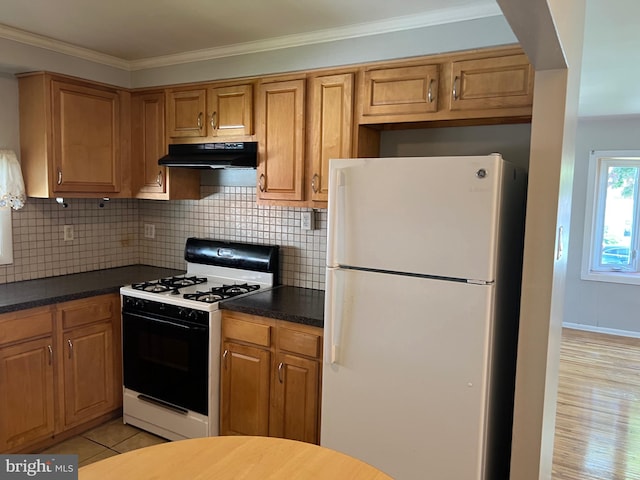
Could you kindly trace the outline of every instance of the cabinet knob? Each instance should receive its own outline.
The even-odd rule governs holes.
[[[278,366],[278,379],[280,383],[282,383],[284,382],[282,374],[283,370],[283,366],[284,366],[283,362],[280,362]]]
[[[227,361],[228,351],[226,348],[223,354],[223,361],[225,370],[227,370]]]
[[[318,187],[317,183],[319,179],[319,175],[317,173],[313,175],[311,183],[311,186],[314,193],[318,193]]]
[[[51,344],[46,347],[48,348],[49,358],[48,364],[51,365],[52,365],[53,359],[53,352]]]
[[[68,358],[71,359],[73,355],[73,344],[71,340],[69,338],[67,341],[69,349]]]
[[[163,183],[163,173],[161,169],[158,173],[156,180],[156,182],[158,185],[158,186],[162,187]]]
[[[203,114],[201,111],[198,115],[197,120],[197,125],[198,129],[202,129],[203,124],[202,117],[203,119]]]
[[[427,97],[428,102],[431,103],[433,102],[433,87],[434,79],[430,79],[428,90]]]
[[[62,173],[61,169],[58,169],[57,176],[57,184],[60,185],[62,184]]]
[[[259,178],[259,188],[261,192],[264,192],[266,188],[266,177],[264,173],[262,173]]]
[[[216,118],[217,120],[217,112],[214,111],[211,115],[210,122],[211,128],[215,130],[217,127]]]
[[[453,98],[454,100],[458,100],[459,96],[459,92],[458,91],[460,79],[457,75],[454,79],[453,86],[452,95],[453,93]]]

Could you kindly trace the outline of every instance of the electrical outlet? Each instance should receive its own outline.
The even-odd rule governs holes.
[[[74,240],[74,232],[73,225],[64,225],[63,230],[63,240],[66,241],[70,241]]]
[[[301,229],[306,230],[313,230],[314,226],[314,211],[312,210],[310,211],[302,212],[301,217]]]
[[[144,238],[150,239],[154,239],[155,237],[155,225],[151,224],[144,224]]]

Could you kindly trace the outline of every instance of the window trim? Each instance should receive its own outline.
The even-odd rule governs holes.
[[[628,159],[640,164],[640,150],[604,150],[590,152],[586,201],[582,258],[581,279],[593,281],[640,285],[640,266],[636,257],[634,261],[634,271],[605,270],[600,267],[593,268],[598,261],[598,238],[602,244],[600,232],[602,225],[599,213],[604,207],[604,196],[600,193],[607,190],[605,180],[599,175],[603,165],[611,163],[616,160]],[[636,210],[631,248],[637,250],[637,236],[640,232],[640,219],[637,214],[638,207],[636,203]],[[636,202],[640,199],[640,192],[636,189]],[[640,184],[636,188],[640,190]]]
[[[12,225],[12,220],[11,209],[8,207],[0,207],[0,265],[4,265],[13,263]]]

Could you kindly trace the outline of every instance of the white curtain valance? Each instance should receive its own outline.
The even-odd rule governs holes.
[[[14,151],[0,149],[0,207],[10,207],[16,210],[22,208],[26,200],[25,190],[23,178],[19,162]]]

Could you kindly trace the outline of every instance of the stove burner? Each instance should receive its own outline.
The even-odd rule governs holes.
[[[197,291],[194,293],[187,293],[183,295],[184,299],[193,300],[201,302],[212,303],[256,290],[261,287],[258,285],[250,285],[245,283],[245,284],[224,285],[220,287],[214,287],[205,292]]]
[[[203,277],[191,276],[192,277],[182,276],[175,276],[162,279],[159,282],[170,287],[178,288],[200,284],[207,282],[207,279]]]
[[[156,293],[160,293],[168,291],[171,287],[160,282],[159,280],[155,282],[148,282],[136,283],[132,284],[132,288],[148,292]]]
[[[255,284],[250,285],[245,283],[245,284],[224,285],[223,287],[220,287],[224,293],[236,295],[250,292],[258,289],[261,287],[258,285],[253,285]]]

